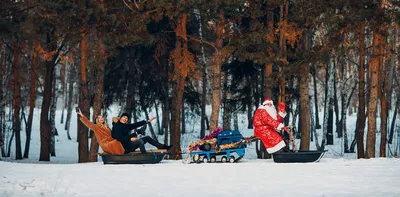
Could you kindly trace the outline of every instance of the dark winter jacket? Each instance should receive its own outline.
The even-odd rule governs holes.
[[[147,123],[146,121],[142,121],[132,124],[125,124],[119,122],[119,121],[117,122],[113,122],[112,135],[113,138],[121,142],[124,148],[126,149],[131,141],[130,139],[133,137],[137,137],[137,133],[142,134],[143,134],[142,131],[135,132],[131,134],[130,131],[146,124]]]

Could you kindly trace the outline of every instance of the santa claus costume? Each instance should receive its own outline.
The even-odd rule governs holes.
[[[278,151],[286,146],[286,145],[281,136],[277,131],[279,131],[286,128],[282,122],[286,115],[285,108],[285,104],[281,103],[279,106],[279,112],[278,114],[273,102],[270,98],[267,98],[260,107],[256,110],[253,121],[254,131],[254,135],[260,139],[263,143],[268,153],[272,154]]]

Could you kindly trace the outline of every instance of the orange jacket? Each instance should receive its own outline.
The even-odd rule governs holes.
[[[110,154],[124,154],[124,149],[121,143],[115,139],[111,137],[111,130],[107,127],[102,127],[89,121],[85,116],[81,116],[80,120],[83,124],[89,128],[94,132],[98,142],[104,152]]]

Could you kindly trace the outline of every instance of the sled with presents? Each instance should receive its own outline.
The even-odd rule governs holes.
[[[191,163],[189,162],[199,163],[203,162],[206,163],[210,162],[211,163],[221,162],[223,163],[228,162],[233,163],[239,161],[245,154],[245,148],[248,146],[246,145],[257,139],[255,137],[251,137],[247,138],[243,137],[239,131],[235,130],[227,130],[223,131],[221,127],[219,127],[210,134],[204,137],[202,140],[190,143],[188,150],[189,152],[186,157],[183,163]]]

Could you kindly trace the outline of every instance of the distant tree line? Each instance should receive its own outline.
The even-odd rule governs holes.
[[[387,150],[399,129],[397,116],[400,103],[399,64],[399,1],[389,0],[330,0],[231,0],[227,1],[185,0],[180,1],[130,0],[41,0],[15,1],[5,0],[0,3],[0,148],[2,157],[10,157],[11,142],[15,142],[16,159],[28,158],[32,130],[39,129],[41,142],[40,161],[49,161],[51,156],[56,156],[54,137],[59,132],[67,132],[67,137],[71,140],[69,127],[74,106],[78,106],[88,118],[92,107],[92,118],[105,113],[112,104],[120,105],[122,111],[130,113],[134,123],[142,116],[149,118],[150,110],[155,110],[158,117],[156,128],[150,127],[151,136],[164,135],[164,143],[174,145],[172,152],[177,160],[181,158],[181,135],[187,132],[188,116],[196,116],[200,127],[199,138],[221,125],[225,129],[239,129],[238,113],[247,114],[248,128],[252,129],[252,117],[259,104],[268,96],[277,103],[286,102],[289,115],[284,125],[296,125],[296,136],[300,141],[300,150],[309,150],[311,141],[321,150],[333,143],[334,135],[343,139],[345,152],[354,152],[357,147],[358,158],[375,158],[375,144],[380,140],[379,157],[386,157]],[[80,121],[77,132],[79,162],[96,161],[99,146],[96,139]],[[65,125],[65,131],[57,131],[55,127],[56,105],[62,101],[61,123]],[[357,113],[357,124],[355,130],[346,129],[347,115]],[[32,128],[34,107],[40,107],[40,128]],[[261,143],[257,145],[258,158],[270,158]],[[21,142],[22,124],[27,137],[23,150]],[[315,129],[322,129],[324,135],[318,136]],[[319,120],[318,111],[324,112],[323,120]],[[366,144],[364,146],[364,131],[367,127]],[[354,139],[349,139],[348,132],[354,133]],[[396,146],[390,153],[398,155]],[[211,111],[207,112],[206,105],[211,105]],[[376,132],[380,133],[381,139],[376,139]]]

